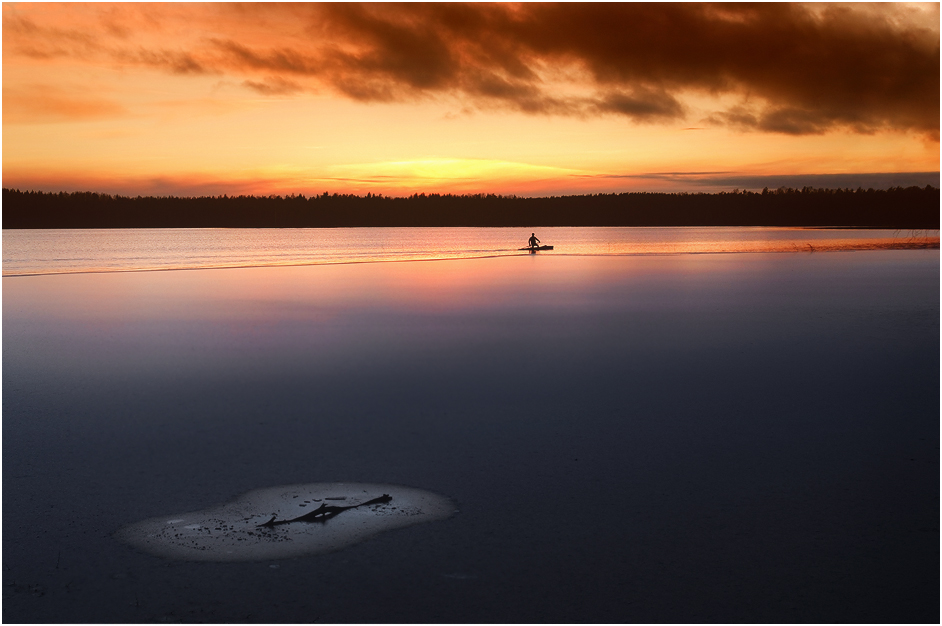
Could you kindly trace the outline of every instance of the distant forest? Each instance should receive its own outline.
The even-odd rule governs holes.
[[[125,197],[89,192],[51,193],[2,189],[2,228],[294,227],[428,226],[439,227],[482,226],[821,226],[923,229],[940,228],[940,191],[930,186],[881,190],[784,188],[759,192],[598,194],[532,198],[486,194],[455,195],[421,194],[396,198],[368,193],[364,196],[331,194],[304,196]]]

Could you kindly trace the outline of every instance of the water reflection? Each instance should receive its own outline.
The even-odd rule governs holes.
[[[558,356],[587,349],[584,339],[608,324],[617,324],[617,334],[603,333],[602,345],[629,336],[635,353],[645,347],[658,351],[677,342],[725,341],[719,329],[685,338],[676,331],[657,333],[664,324],[650,320],[676,314],[687,320],[679,328],[695,329],[710,317],[702,310],[779,311],[806,301],[818,310],[832,300],[848,305],[871,291],[869,283],[848,283],[840,278],[847,271],[866,277],[898,272],[907,277],[910,263],[938,272],[938,252],[901,251],[837,255],[715,255],[532,257],[412,263],[387,263],[206,271],[87,274],[9,278],[3,281],[4,357],[11,376],[50,371],[120,379],[135,372],[146,377],[159,372],[172,376],[215,377],[234,372],[360,372],[375,365],[445,359],[471,346],[492,345],[490,355],[501,354],[503,361],[546,349]],[[925,290],[925,283],[903,284],[897,278],[893,292],[881,295],[897,308]],[[796,270],[806,271],[804,282],[795,283]]]
[[[765,252],[809,252],[851,250],[939,248],[939,231],[823,229],[746,227],[598,228],[350,228],[328,229],[134,229],[112,230],[3,230],[3,276],[70,273],[329,264],[367,262],[475,258],[527,254],[519,250],[534,229],[544,243],[556,246],[551,255],[636,255]]]

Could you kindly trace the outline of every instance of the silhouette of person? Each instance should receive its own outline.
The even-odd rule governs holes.
[[[535,233],[531,233],[531,236],[528,241],[528,246],[532,248],[533,248],[537,247],[540,242],[540,241],[537,237],[536,239]]]

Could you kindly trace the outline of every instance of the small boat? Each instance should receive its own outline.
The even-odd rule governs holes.
[[[553,250],[554,246],[544,245],[543,246],[529,247],[520,248],[519,250],[522,251],[526,250],[527,251],[533,252],[545,250]]]

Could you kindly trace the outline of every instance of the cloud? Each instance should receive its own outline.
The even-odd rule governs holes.
[[[106,98],[68,90],[59,87],[46,85],[33,85],[22,88],[3,88],[3,123],[33,123],[83,121],[101,119],[110,119],[127,115],[127,110],[120,104]]]
[[[85,58],[100,52],[102,48],[93,32],[84,32],[78,29],[52,26],[40,26],[29,18],[5,11],[3,17],[4,56],[11,55],[20,55],[41,59],[48,59],[60,57]]]
[[[601,98],[596,104],[597,108],[602,111],[618,113],[640,121],[658,120],[660,119],[668,121],[684,117],[684,106],[667,92],[663,91],[656,92],[648,89],[640,89],[631,93],[615,92],[610,93]]]
[[[251,49],[235,41],[214,39],[212,42],[226,58],[229,66],[243,70],[260,70],[298,75],[316,75],[318,71],[318,59],[288,48],[272,49],[260,52]]]
[[[124,57],[128,63],[150,66],[177,74],[202,74],[212,72],[190,53],[162,50],[150,50],[142,49],[135,52],[127,53]]]
[[[886,189],[894,187],[924,187],[928,185],[938,188],[940,184],[940,175],[939,171],[921,172],[899,172],[768,175],[754,175],[723,171],[694,171],[690,172],[655,172],[619,175],[615,174],[583,175],[579,177],[595,179],[619,179],[627,181],[644,181],[650,189],[650,183],[659,181],[673,185],[665,189],[676,191],[680,190],[710,192],[737,189],[760,190],[764,188],[775,189],[785,187],[798,189],[808,186],[815,188],[863,188]]]
[[[742,106],[735,106],[724,112],[719,112],[708,117],[706,122],[721,123],[744,130],[758,130],[793,135],[823,134],[831,125],[835,124],[839,116],[823,111],[807,110],[794,107],[766,107],[760,111]],[[868,132],[869,128],[864,126],[857,129],[861,132]]]
[[[262,81],[253,81],[249,80],[243,81],[242,85],[263,95],[288,95],[297,93],[303,90],[302,86],[295,82],[274,76],[269,77]]]
[[[70,19],[40,20],[25,14],[29,7],[4,8],[4,55],[42,59],[73,58],[149,67],[176,74],[224,74],[261,94],[274,95],[326,89],[357,101],[380,102],[450,99],[460,108],[505,109],[545,115],[617,115],[638,123],[706,123],[727,125],[747,131],[796,135],[819,134],[840,128],[864,134],[882,130],[914,131],[939,140],[939,5],[850,5],[622,3],[504,4],[326,4],[306,5],[150,5],[103,14],[82,6],[55,9]]]

